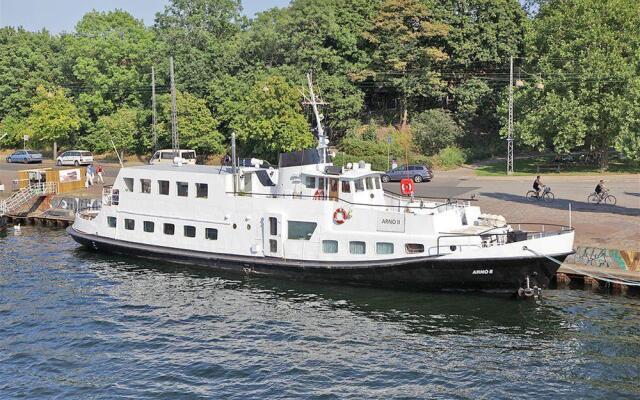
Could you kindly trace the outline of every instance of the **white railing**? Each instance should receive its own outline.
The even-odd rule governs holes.
[[[35,198],[57,193],[57,183],[53,182],[46,182],[44,183],[31,183],[0,203],[0,216],[8,214],[19,209],[27,203]]]

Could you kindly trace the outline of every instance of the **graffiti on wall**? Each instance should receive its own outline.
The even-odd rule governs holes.
[[[640,252],[629,250],[606,249],[591,247],[578,247],[573,257],[573,263],[600,268],[608,268],[640,272]]]

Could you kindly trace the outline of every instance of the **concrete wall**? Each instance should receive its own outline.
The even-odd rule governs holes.
[[[627,271],[640,272],[640,252],[632,250],[628,250],[608,249],[592,247],[585,247],[579,246],[573,256],[567,258],[566,262],[576,264],[599,268],[608,268]]]

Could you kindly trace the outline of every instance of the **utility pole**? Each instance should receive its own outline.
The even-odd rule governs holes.
[[[323,116],[319,113],[318,106],[321,105],[326,105],[327,103],[318,100],[315,95],[313,87],[312,76],[310,71],[307,75],[307,79],[309,94],[310,98],[308,100],[305,95],[305,100],[303,104],[311,105],[314,113],[315,118],[317,122],[318,144],[317,148],[321,154],[321,159],[322,163],[326,163],[326,156],[328,145],[328,141],[325,134],[323,129],[322,122]]]
[[[152,127],[153,149],[154,154],[157,149],[157,134],[156,125],[157,121],[156,106],[155,78],[155,71],[152,65],[151,75],[152,83]]]
[[[513,140],[513,57],[510,57],[510,70],[509,93],[509,100],[508,123],[507,152],[507,174],[509,175],[513,174],[514,170]]]
[[[177,114],[176,93],[174,75],[174,68],[173,57],[170,57],[170,72],[171,94],[172,109],[171,116],[172,142],[172,148],[174,157],[179,157],[179,137],[177,125]]]

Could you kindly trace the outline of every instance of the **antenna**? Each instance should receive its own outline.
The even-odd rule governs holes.
[[[307,75],[308,90],[309,92],[309,99],[303,91],[304,100],[302,104],[311,105],[312,107],[317,124],[316,129],[317,127],[318,144],[317,149],[321,152],[322,163],[326,163],[326,152],[329,144],[322,125],[323,116],[319,113],[318,106],[327,104],[316,97],[314,91],[311,71]]]
[[[177,125],[177,116],[176,93],[174,75],[174,66],[173,57],[170,57],[170,72],[171,94],[172,109],[171,116],[172,142],[172,148],[174,157],[179,157],[179,135]]]
[[[155,78],[155,71],[153,65],[151,69],[152,91],[152,126],[153,148],[154,153],[157,149],[157,134],[156,125],[157,121],[156,106]]]

